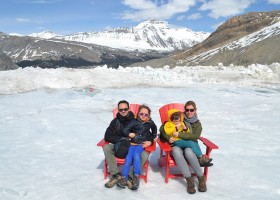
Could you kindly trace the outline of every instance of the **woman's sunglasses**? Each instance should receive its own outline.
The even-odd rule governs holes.
[[[185,109],[185,112],[194,112],[196,110],[194,109]]]
[[[145,117],[149,117],[149,114],[143,113],[139,113],[138,115],[142,117],[145,116]]]
[[[119,109],[119,112],[128,111],[129,109],[130,108],[126,108],[122,109]]]

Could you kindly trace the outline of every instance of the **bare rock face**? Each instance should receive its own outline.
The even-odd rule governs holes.
[[[217,30],[212,33],[207,39],[200,43],[196,45],[192,48],[182,53],[174,55],[173,58],[176,60],[185,59],[188,57],[196,55],[211,49],[216,48],[225,44],[229,43],[233,41],[241,38],[247,35],[257,31],[265,27],[275,23],[279,20],[280,16],[280,11],[273,11],[271,12],[250,12],[250,13],[234,17],[230,19],[217,28]]]
[[[13,62],[10,57],[5,54],[6,53],[0,52],[0,71],[7,70],[17,69],[19,66],[14,63]]]

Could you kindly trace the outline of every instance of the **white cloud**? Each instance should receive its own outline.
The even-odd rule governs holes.
[[[25,22],[30,22],[30,19],[26,18],[16,18],[17,23],[18,22],[22,22],[27,23]]]
[[[268,0],[266,1],[270,4],[280,4],[280,0]]]
[[[186,17],[185,15],[181,15],[177,17],[178,22],[179,21],[183,21]]]
[[[127,6],[131,8],[132,10],[122,13],[122,17],[123,19],[127,19],[135,21],[140,21],[150,19],[158,19],[165,20],[170,18],[176,14],[181,13],[187,12],[190,8],[190,7],[195,5],[196,1],[197,0],[171,0],[167,2],[169,3],[164,3],[164,1],[154,1],[156,2],[149,0],[123,0],[122,3]]]
[[[226,0],[228,1],[222,0],[211,0],[204,3],[203,4],[199,9],[204,11],[206,10],[210,10],[209,16],[217,19],[220,17],[227,17],[236,15],[242,12],[247,8],[253,3],[256,1],[254,0]]]
[[[127,6],[131,7],[133,9],[140,10],[153,9],[157,7],[156,3],[153,2],[149,0],[136,0],[138,1],[132,0],[124,0],[122,3]]]
[[[199,13],[194,13],[190,15],[186,18],[192,20],[193,20],[201,18],[203,16]]]

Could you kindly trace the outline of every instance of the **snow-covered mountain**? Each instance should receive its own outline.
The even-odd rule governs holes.
[[[217,28],[207,39],[187,50],[175,53],[169,56],[162,58],[140,63],[134,63],[130,66],[150,66],[163,67],[168,64],[170,66],[193,66],[202,65],[206,66],[215,65],[222,63],[225,65],[240,65],[247,66],[253,64],[265,64],[280,63],[280,9],[279,11],[263,12],[252,12],[238,16],[234,16]]]
[[[151,50],[149,53],[136,52],[130,52],[119,49],[115,49],[108,47],[92,44],[84,43],[73,41],[68,41],[54,38],[46,39],[38,37],[22,36],[12,36],[0,32],[0,55],[2,52],[4,56],[0,56],[0,64],[2,63],[2,70],[12,69],[9,63],[7,57],[11,59],[13,63],[18,65],[20,67],[27,67],[29,66],[45,68],[49,68],[70,67],[75,68],[84,67],[82,68],[93,67],[99,65],[105,65],[116,68],[120,66],[126,66],[133,63],[145,61],[165,56],[165,53],[159,53]],[[10,67],[3,67],[7,65]]]
[[[148,50],[165,51],[171,51],[178,50],[187,49],[198,43],[199,43],[206,39],[210,34],[205,32],[196,32],[184,27],[180,27],[172,25],[165,21],[149,20],[150,21],[145,21],[132,28],[119,28],[98,32],[92,32],[78,33],[73,35],[61,36],[54,36],[55,38],[86,43],[94,44],[127,50],[134,51],[132,50],[144,51]],[[34,36],[41,37],[45,35],[45,34],[40,35],[32,34]]]
[[[242,65],[246,66],[257,63],[262,64],[271,64],[275,62],[280,62],[280,11],[272,11],[270,12],[253,12],[238,16],[233,17],[221,25],[208,38],[204,39],[209,34],[194,32],[188,29],[169,25],[167,22],[154,20],[143,22],[132,28],[121,28],[109,30],[101,32],[83,33],[79,33],[72,36],[59,36],[48,31],[30,36],[11,36],[0,32],[0,51],[7,55],[16,64],[21,67],[34,66],[39,66],[43,68],[72,67],[87,67],[106,64],[111,67],[116,68],[120,66],[145,66],[162,67],[167,65],[171,66],[200,65],[217,65],[222,62],[225,65]],[[178,52],[169,52],[173,50],[185,49]]]
[[[47,30],[42,32],[37,33],[33,33],[27,36],[33,37],[37,37],[45,39],[56,38],[54,37],[59,37],[62,35],[59,35],[51,31]]]

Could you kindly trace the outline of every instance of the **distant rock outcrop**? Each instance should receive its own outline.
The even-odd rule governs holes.
[[[4,53],[0,51],[0,71],[6,70],[10,70],[17,69],[19,66],[14,63],[13,62],[9,56],[8,56]]]

